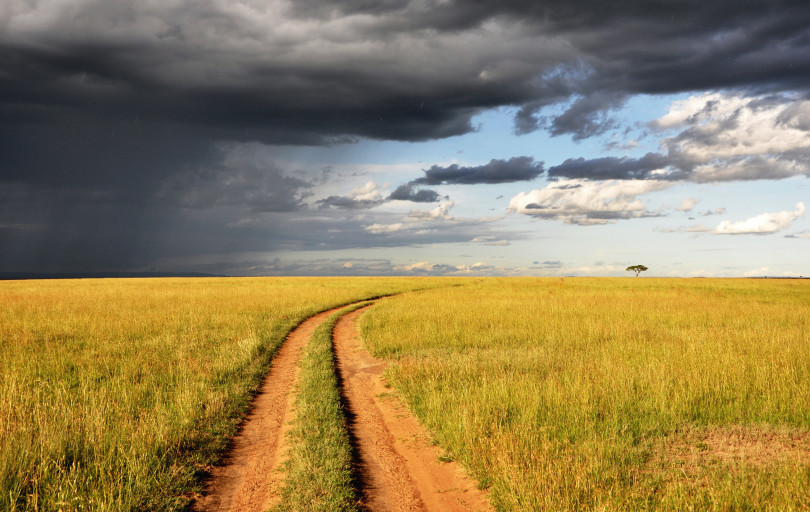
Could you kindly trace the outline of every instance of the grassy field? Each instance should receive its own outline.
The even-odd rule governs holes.
[[[211,279],[139,279],[0,282],[0,510],[167,510],[183,508],[187,494],[198,485],[197,469],[213,462],[222,451],[283,337],[298,323],[321,310],[375,296],[448,283],[444,280],[365,278]]]
[[[408,294],[379,301],[360,321],[366,345],[377,355],[395,362],[386,374],[441,445],[491,490],[493,503],[500,510],[808,510],[810,506],[810,282],[802,280],[555,279],[492,279],[469,281],[467,286]]]
[[[380,300],[360,320],[366,345],[377,355],[393,362],[387,376],[444,448],[489,489],[498,510],[808,510],[810,506],[810,282],[802,280],[564,279],[464,279],[344,278],[238,279],[214,278],[0,282],[0,510],[180,510],[199,483],[199,470],[219,457],[283,337],[299,322],[319,311],[380,295],[424,289]],[[336,409],[327,324],[318,332],[303,361],[300,408],[312,407],[294,435],[295,449],[342,465],[341,470],[315,475],[308,468],[329,466],[310,459],[288,483],[323,477],[320,487],[348,490],[341,418]],[[337,431],[334,443],[317,431]],[[351,509],[350,495],[337,500]]]

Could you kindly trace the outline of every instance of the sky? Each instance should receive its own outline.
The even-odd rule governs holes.
[[[731,0],[704,1],[438,0],[4,0],[0,5],[0,273],[199,272],[226,275],[422,275],[634,276],[625,267],[642,263],[650,269],[641,276],[810,276],[810,8],[806,2]]]

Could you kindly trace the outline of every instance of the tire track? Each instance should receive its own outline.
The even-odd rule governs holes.
[[[361,508],[368,511],[429,511],[454,512],[491,510],[486,493],[478,489],[456,462],[440,462],[441,449],[431,444],[427,432],[396,396],[391,395],[382,376],[387,363],[371,356],[359,341],[356,320],[366,307],[340,317],[335,327],[333,338],[337,369],[353,444],[356,452],[356,481],[359,487]]]
[[[337,377],[350,431],[350,438],[355,454],[354,480],[358,488],[360,509],[367,512],[387,511],[440,512],[491,511],[488,498],[455,462],[440,462],[441,449],[431,444],[429,435],[399,399],[391,394],[382,376],[387,363],[371,356],[359,341],[356,320],[370,305],[341,316],[332,334]],[[274,358],[270,369],[253,401],[251,408],[222,463],[214,468],[205,484],[205,490],[189,507],[196,512],[262,512],[277,504],[281,498],[285,475],[280,469],[289,451],[286,434],[295,418],[294,404],[301,356],[315,329],[347,305],[317,314],[306,320],[290,333]]]
[[[275,356],[270,369],[253,401],[251,408],[222,463],[214,468],[206,484],[204,493],[196,499],[191,508],[194,512],[259,512],[267,509],[277,502],[280,496],[284,476],[280,468],[286,448],[285,435],[294,416],[292,405],[294,398],[293,390],[299,369],[298,365],[303,347],[308,343],[315,329],[331,315],[346,306],[342,306],[318,314],[306,320],[290,333]]]

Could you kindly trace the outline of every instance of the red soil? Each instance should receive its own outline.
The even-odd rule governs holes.
[[[355,323],[362,309],[346,315],[337,322],[333,338],[340,380],[356,456],[356,480],[360,486],[360,508],[367,511],[432,511],[451,512],[492,510],[485,495],[455,462],[440,462],[441,449],[431,443],[428,433],[387,386],[382,375],[386,363],[371,356],[361,345]],[[292,407],[301,351],[317,327],[338,309],[319,314],[307,320],[291,333],[277,354],[247,417],[222,464],[212,470],[203,495],[197,497],[190,510],[198,512],[262,512],[273,506],[280,499],[284,476],[280,469],[287,452],[285,435],[295,415]]]

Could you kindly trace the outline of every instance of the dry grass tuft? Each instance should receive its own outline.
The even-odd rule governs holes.
[[[700,474],[702,469],[712,466],[721,465],[733,470],[736,468],[763,469],[767,467],[787,464],[810,465],[810,431],[783,427],[734,425],[699,428],[687,428],[673,434],[662,441],[651,459],[651,465],[661,467],[671,466],[679,468],[685,476]]]

